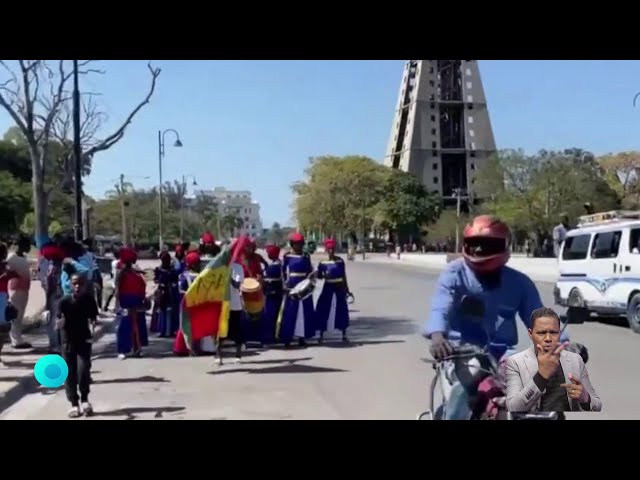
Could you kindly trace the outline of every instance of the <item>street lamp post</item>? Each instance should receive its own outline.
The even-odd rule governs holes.
[[[159,164],[159,193],[158,191],[159,203],[158,223],[159,231],[159,250],[162,250],[163,246],[163,196],[162,192],[163,188],[162,169],[162,163],[165,152],[165,135],[170,132],[176,135],[176,140],[173,147],[182,147],[183,145],[180,139],[179,134],[175,129],[168,129],[164,131],[158,131]]]
[[[75,213],[74,236],[76,241],[81,241],[83,232],[82,205],[82,150],[80,136],[80,100],[79,83],[78,60],[73,60],[73,84],[74,84],[72,97],[73,101],[72,112],[73,110],[73,136],[74,134],[73,146],[75,165]]]
[[[197,181],[193,175],[183,175],[182,178],[181,204],[180,207],[180,235],[181,241],[184,241],[184,198],[186,194],[186,182],[188,178],[194,179],[193,180],[192,186],[197,186]]]

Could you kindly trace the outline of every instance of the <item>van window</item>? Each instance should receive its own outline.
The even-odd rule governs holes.
[[[629,250],[629,252],[634,253],[640,253],[640,228],[630,229]],[[634,249],[638,250],[634,252]]]
[[[587,258],[591,234],[587,234],[583,235],[567,237],[564,242],[564,247],[562,253],[562,260],[582,260]]]
[[[608,232],[596,234],[591,253],[591,257],[595,259],[614,258],[618,256],[620,241],[622,235],[622,231],[616,231],[614,232]]]

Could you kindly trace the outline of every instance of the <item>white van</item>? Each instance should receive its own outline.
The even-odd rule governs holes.
[[[567,315],[572,322],[581,323],[592,313],[602,316],[626,316],[633,332],[640,333],[640,212],[614,211],[582,216],[577,228],[568,232],[559,254],[559,276],[554,290],[555,304],[568,307]]]

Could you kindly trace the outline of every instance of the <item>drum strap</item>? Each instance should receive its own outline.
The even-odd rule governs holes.
[[[332,284],[343,283],[344,281],[344,279],[340,278],[336,279],[327,279],[325,280],[327,284],[328,283]]]

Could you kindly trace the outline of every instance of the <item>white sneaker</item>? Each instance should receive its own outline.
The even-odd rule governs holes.
[[[222,363],[222,359],[218,357],[217,356],[214,360],[214,363],[217,365],[221,365]]]
[[[82,409],[82,413],[86,416],[92,416],[94,412],[93,413],[93,408],[90,402],[84,402],[81,407]]]
[[[240,364],[242,361],[241,357],[236,357],[234,361],[236,364]]]
[[[126,355],[122,353],[120,354],[119,354],[117,358],[120,360],[124,360],[126,359]]]
[[[74,406],[73,408],[72,406],[68,412],[68,417],[71,418],[79,418],[81,415],[79,408]]]

